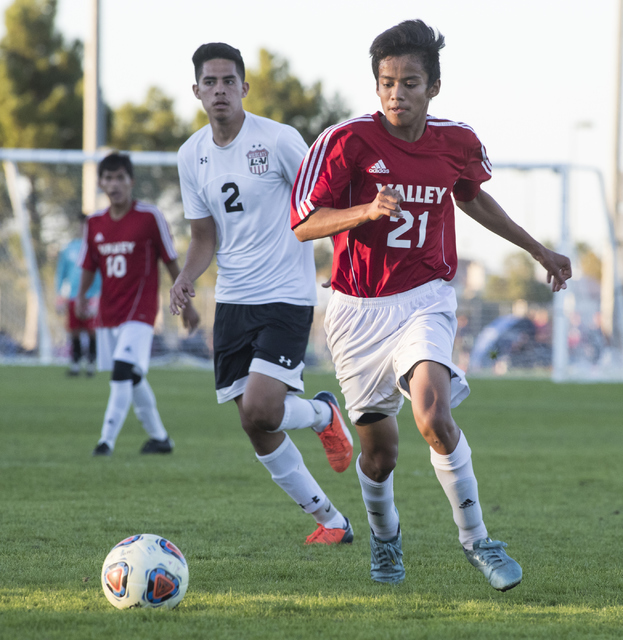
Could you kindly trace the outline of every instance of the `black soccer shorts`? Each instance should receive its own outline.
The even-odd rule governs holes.
[[[214,365],[217,394],[225,400],[229,399],[227,389],[236,389],[237,383],[248,376],[251,363],[254,359],[270,363],[265,367],[267,374],[277,378],[296,389],[303,386],[294,384],[293,375],[297,369],[302,369],[313,317],[313,307],[293,305],[286,303],[272,303],[257,305],[248,305],[224,303],[217,303],[213,333]],[[296,379],[301,377],[298,373]]]

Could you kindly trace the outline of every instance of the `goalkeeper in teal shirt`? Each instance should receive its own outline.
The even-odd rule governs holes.
[[[59,255],[57,266],[55,287],[57,296],[57,310],[67,313],[67,330],[71,339],[71,362],[67,373],[71,376],[77,376],[80,372],[80,362],[82,358],[82,333],[88,333],[88,350],[85,370],[86,376],[92,376],[95,371],[96,348],[95,327],[99,296],[101,288],[101,274],[97,272],[93,283],[86,295],[89,302],[89,316],[83,319],[76,317],[74,303],[79,287],[82,269],[76,264],[81,249],[82,239],[74,239],[69,242]]]

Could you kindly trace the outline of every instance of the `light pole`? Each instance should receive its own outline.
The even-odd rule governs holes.
[[[84,72],[83,123],[83,151],[92,154],[104,143],[103,108],[99,83],[99,34],[100,12],[100,0],[91,0],[91,16],[89,32],[85,44]],[[83,164],[82,208],[84,213],[91,214],[96,208],[97,182],[97,170],[95,161],[88,161]]]

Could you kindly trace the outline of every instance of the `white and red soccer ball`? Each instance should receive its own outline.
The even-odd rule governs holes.
[[[137,607],[150,608],[173,608],[182,600],[187,590],[189,577],[188,566],[184,556],[175,545],[163,537],[151,534],[139,534],[127,538],[115,545],[106,558],[102,567],[101,580],[103,591],[109,602],[117,608],[122,609]]]

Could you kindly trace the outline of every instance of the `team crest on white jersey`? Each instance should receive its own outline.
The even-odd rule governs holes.
[[[391,172],[387,169],[386,165],[382,159],[378,160],[373,166],[369,167],[367,171],[370,173],[382,173],[386,174]]]
[[[260,175],[267,172],[269,167],[268,157],[269,153],[266,149],[263,148],[253,149],[247,153],[247,156],[251,173],[258,175]]]
[[[95,236],[94,240],[96,243],[103,242],[104,240],[104,235],[100,232],[98,232]]]

